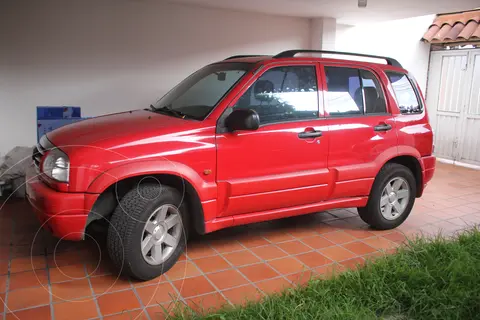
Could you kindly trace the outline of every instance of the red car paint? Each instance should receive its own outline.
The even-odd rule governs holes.
[[[424,187],[432,177],[436,161],[432,154],[432,131],[428,121],[426,107],[421,114],[405,115],[400,113],[386,70],[409,74],[401,68],[381,64],[310,57],[273,59],[268,57],[234,59],[229,61],[248,62],[256,64],[221,100],[210,114],[202,121],[190,120],[139,110],[98,117],[63,127],[48,134],[48,140],[68,155],[71,167],[69,184],[55,182],[33,168],[28,172],[27,195],[39,218],[54,235],[71,240],[82,240],[89,213],[102,192],[117,182],[130,177],[157,174],[168,174],[182,177],[195,189],[203,209],[204,233],[232,226],[315,212],[334,208],[361,207],[366,205],[371,187],[378,172],[387,161],[400,156],[414,157],[420,165],[422,181],[416,196],[421,196]],[[278,123],[261,126],[258,130],[216,134],[217,121],[226,108],[233,106],[237,100],[264,72],[274,66],[309,65],[316,67],[319,102],[319,119]],[[388,114],[356,117],[331,117],[324,109],[324,98],[327,85],[323,66],[346,66],[362,68],[373,72],[380,81],[387,105]],[[299,139],[298,133],[314,129],[323,131],[321,138]],[[394,129],[384,132],[375,132],[372,127],[388,123]]]

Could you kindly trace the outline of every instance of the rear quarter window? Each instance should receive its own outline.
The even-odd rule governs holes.
[[[390,81],[392,85],[395,95],[396,100],[401,114],[418,114],[423,112],[423,105],[419,96],[418,92],[406,74],[395,72],[385,72]]]

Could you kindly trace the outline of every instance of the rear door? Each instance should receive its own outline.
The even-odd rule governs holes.
[[[364,196],[368,195],[376,174],[384,162],[389,158],[397,154],[397,137],[394,118],[386,101],[386,91],[380,80],[379,73],[375,70],[354,65],[323,64],[321,68],[323,72],[326,121],[328,125],[330,147],[328,159],[328,168],[334,173],[335,181],[329,199],[357,196]]]
[[[220,119],[217,128],[217,176],[219,207],[218,216],[227,216],[264,211],[318,202],[326,199],[328,195],[329,174],[327,169],[328,141],[323,116],[319,116],[319,100],[317,74],[318,70],[316,63],[278,64],[268,66],[258,74],[230,105]],[[226,132],[222,127],[222,122],[226,115],[236,108],[254,109],[260,116],[261,125],[258,130],[250,131]]]

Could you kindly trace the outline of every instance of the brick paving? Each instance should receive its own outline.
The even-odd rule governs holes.
[[[343,209],[228,229],[191,240],[187,251],[170,271],[157,279],[143,283],[117,277],[110,265],[105,250],[93,240],[76,243],[58,241],[39,228],[39,224],[26,203],[22,201],[8,201],[0,211],[0,300],[0,319],[164,319],[175,304],[187,305],[196,310],[204,310],[230,304],[234,305],[261,298],[267,294],[304,283],[312,277],[327,276],[334,272],[358,267],[368,259],[392,253],[409,237],[417,235],[429,236],[441,233],[448,235],[480,223],[480,172],[438,163],[436,174],[422,198],[417,200],[411,215],[404,224],[395,230],[385,231],[372,230],[360,220],[355,209]]]

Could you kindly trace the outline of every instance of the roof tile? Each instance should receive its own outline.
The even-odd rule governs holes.
[[[473,10],[464,12],[438,15],[437,16],[423,37],[424,41],[432,43],[450,43],[455,42],[476,41],[480,40],[480,10]]]

